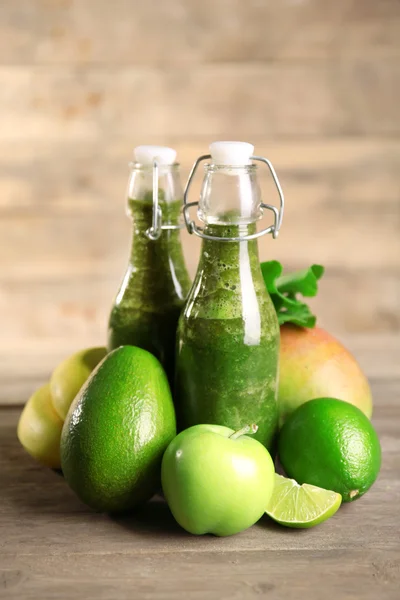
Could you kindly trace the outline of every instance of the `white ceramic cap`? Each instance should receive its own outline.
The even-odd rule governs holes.
[[[174,163],[176,158],[176,151],[173,149],[168,147],[148,145],[137,146],[134,150],[134,158],[137,163],[144,165],[153,165],[154,160],[157,159],[158,164],[163,165],[170,165]]]
[[[254,152],[254,146],[251,144],[246,142],[230,141],[218,141],[210,144],[209,148],[212,158],[212,164],[224,166],[234,166],[247,165],[251,163],[250,158]]]

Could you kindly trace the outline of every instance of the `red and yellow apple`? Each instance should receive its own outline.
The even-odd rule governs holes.
[[[353,355],[336,339],[320,327],[305,328],[290,324],[283,324],[281,328],[280,374],[278,398],[280,411],[280,424],[300,405],[315,398],[332,397],[346,401],[358,407],[370,419],[372,412],[372,397],[368,380]]]

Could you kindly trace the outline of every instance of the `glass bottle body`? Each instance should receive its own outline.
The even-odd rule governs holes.
[[[181,429],[200,423],[213,423],[228,426],[235,430],[253,422],[259,427],[255,437],[272,451],[278,423],[277,388],[279,352],[279,328],[275,310],[264,283],[259,262],[257,240],[245,240],[238,242],[220,241],[216,238],[230,238],[254,234],[259,213],[259,196],[257,186],[251,180],[255,175],[247,172],[238,175],[239,186],[228,180],[230,190],[237,190],[239,201],[232,198],[227,202],[213,199],[212,192],[207,194],[207,203],[200,202],[199,214],[206,215],[205,234],[217,239],[204,239],[197,273],[179,322],[177,336],[176,381],[176,403],[178,424]],[[252,208],[243,197],[243,191],[251,195]],[[216,187],[220,196],[223,185]],[[215,210],[216,205],[221,207],[221,213]]]

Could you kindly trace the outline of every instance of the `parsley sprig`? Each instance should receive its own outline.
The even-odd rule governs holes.
[[[288,274],[283,275],[283,266],[277,261],[261,262],[261,269],[265,283],[276,310],[279,324],[281,325],[288,322],[302,327],[313,328],[316,323],[316,316],[312,314],[307,304],[298,298],[298,294],[305,297],[311,297],[316,296],[318,289],[318,281],[322,276],[324,272],[324,267],[320,265],[313,265],[307,269]]]

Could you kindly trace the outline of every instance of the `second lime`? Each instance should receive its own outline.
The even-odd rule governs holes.
[[[356,407],[346,402],[331,398],[320,398],[308,402],[299,407],[289,418],[282,428],[278,443],[280,460],[288,476],[294,479],[300,484],[307,483],[341,494],[344,502],[350,502],[360,497],[372,486],[378,475],[381,462],[381,451],[378,437],[368,418]]]

